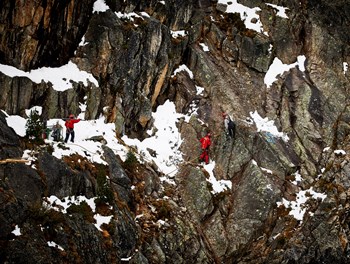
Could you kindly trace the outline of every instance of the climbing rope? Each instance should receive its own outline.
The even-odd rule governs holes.
[[[78,146],[79,147],[94,155],[98,154],[100,153],[94,152],[93,152],[82,146],[78,144],[74,143],[65,143],[65,144]]]

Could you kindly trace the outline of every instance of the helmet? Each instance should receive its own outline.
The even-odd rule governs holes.
[[[75,115],[71,114],[70,113],[69,118],[74,118],[74,116]]]

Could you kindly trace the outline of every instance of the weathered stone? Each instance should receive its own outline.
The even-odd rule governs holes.
[[[182,198],[187,208],[189,209],[193,219],[199,222],[201,221],[213,211],[213,206],[211,198],[211,194],[209,190],[208,184],[204,175],[203,172],[190,166],[185,166],[181,171],[181,176],[180,183],[182,187]]]
[[[0,50],[2,62],[16,67],[23,70],[27,70],[45,66],[60,66],[68,62],[78,45],[86,29],[92,13],[92,9],[94,1],[90,0],[85,2],[68,1],[64,2],[54,0],[50,0],[42,3],[33,1],[27,2],[18,2],[14,4],[2,2],[0,5],[0,26],[2,30],[2,39],[7,41],[1,41]],[[75,10],[79,10],[79,12],[72,12]]]
[[[264,174],[254,163],[250,162],[239,183],[240,187],[236,190],[233,209],[228,218],[228,222],[226,223],[227,237],[228,241],[230,241],[230,247],[228,250],[228,255],[236,251],[243,245],[252,238],[254,231],[259,229],[267,219],[269,212],[274,205],[274,201],[276,202],[280,194],[279,186],[275,185],[272,177]],[[249,191],[254,189],[254,192]]]
[[[104,152],[104,156],[109,166],[109,175],[112,187],[118,194],[118,197],[123,201],[129,204],[131,203],[131,181],[130,179],[121,166],[119,161],[118,161],[116,156],[112,150],[106,146],[105,145],[102,147]]]
[[[84,195],[88,197],[93,197],[95,193],[95,187],[93,183],[94,181],[91,177],[88,172],[84,172],[82,171],[78,172],[71,169],[62,161],[45,152],[38,156],[38,169],[44,177],[43,182],[44,180],[47,190],[46,196],[54,195],[60,198],[68,196],[73,196]]]
[[[17,158],[21,157],[22,153],[20,149],[20,144],[18,136],[16,134],[13,129],[8,126],[3,112],[0,112],[0,132],[2,136],[1,138],[0,136],[0,159],[13,158]]]
[[[27,77],[9,77],[0,72],[0,108],[10,114],[25,116],[25,110],[35,105],[43,106],[43,118],[63,117],[80,111],[79,103],[86,103],[85,119],[94,119],[104,115],[106,122],[115,123],[117,137],[125,134],[142,140],[153,126],[152,112],[167,100],[174,101],[178,113],[197,110],[188,123],[179,119],[185,164],[174,178],[177,185],[165,181],[166,177],[155,164],[138,164],[130,169],[106,146],[103,147],[108,170],[105,167],[97,172],[92,164],[74,169],[40,149],[36,169],[23,164],[0,164],[0,259],[7,263],[119,263],[130,257],[130,263],[349,263],[349,71],[345,67],[349,60],[349,4],[344,0],[271,2],[286,7],[287,18],[280,17],[277,8],[259,0],[240,0],[238,2],[252,8],[259,6],[258,14],[268,36],[246,28],[239,14],[223,13],[227,7],[215,1],[105,1],[111,9],[104,12],[91,12],[94,0],[84,3],[51,0],[44,3],[0,2],[0,30],[3,33],[0,44],[0,62],[27,71],[41,66],[56,67],[73,61],[80,69],[92,73],[100,85],[72,83],[73,88],[63,92],[55,91],[50,83],[34,83]],[[104,187],[114,192],[107,204],[103,199],[96,199],[97,212],[113,216],[111,222],[102,226],[102,232],[95,227],[91,209],[73,212],[69,215],[41,208],[41,196],[56,195],[58,196],[85,195],[94,198],[97,191],[97,174],[105,168],[109,178]],[[210,160],[216,164],[213,173],[217,180],[230,180],[233,188],[213,195],[207,172],[196,162],[201,149],[198,140],[207,130],[213,133]],[[0,158],[21,158],[26,143],[7,126],[4,114],[0,112]],[[302,222],[289,214],[289,209],[275,204],[283,200],[295,201],[298,191],[311,188],[328,196],[323,200],[308,197]],[[276,57],[286,64],[295,63],[302,54],[306,62],[275,77],[278,79],[269,87],[265,84],[265,74]],[[257,129],[249,115],[255,111],[274,123],[278,130],[289,136],[288,142]],[[236,139],[226,138],[221,113],[228,112],[236,122]],[[172,75],[179,65],[185,64],[193,74],[185,71]],[[172,31],[184,30],[187,36],[172,37]],[[63,247],[64,251],[46,245],[51,240]],[[17,224],[23,235],[16,237],[12,232]],[[134,12],[132,18],[118,16],[123,12]],[[298,173],[303,178],[296,185],[292,182]],[[204,92],[197,95],[196,86],[203,86]],[[158,156],[156,146],[149,151]],[[333,153],[341,148],[346,154]],[[210,51],[204,51],[201,44],[205,44]]]

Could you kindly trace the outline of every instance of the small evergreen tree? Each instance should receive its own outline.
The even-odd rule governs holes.
[[[100,201],[103,202],[112,204],[114,197],[113,191],[112,190],[108,182],[107,183],[107,178],[103,170],[99,170],[98,172],[97,179],[97,195]]]
[[[43,127],[43,123],[40,118],[40,116],[37,110],[32,110],[26,124],[26,136],[30,139],[39,143],[43,141],[42,137]]]

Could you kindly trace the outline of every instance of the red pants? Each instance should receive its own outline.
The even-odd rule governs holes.
[[[200,156],[200,160],[202,161],[204,160],[207,165],[209,162],[209,151],[208,149],[204,149],[201,154]]]

